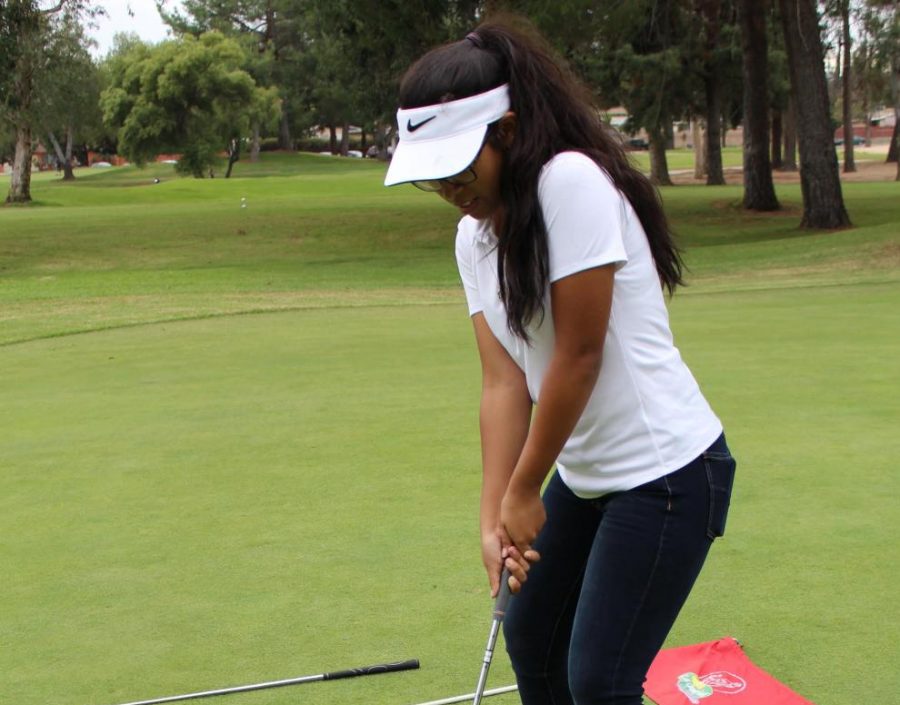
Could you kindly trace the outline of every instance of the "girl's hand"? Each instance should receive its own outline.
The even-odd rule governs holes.
[[[530,564],[540,560],[540,554],[531,547],[546,520],[546,513],[538,490],[531,492],[516,492],[511,485],[507,490],[501,503],[500,522],[503,533],[503,547],[502,554],[504,565],[511,573],[510,588],[513,593],[517,593],[526,579]]]
[[[482,559],[488,576],[491,589],[491,596],[495,599],[499,592],[501,574],[503,567],[510,571],[510,588],[513,593],[518,592],[524,582],[531,563],[538,561],[541,557],[537,551],[530,550],[524,555],[514,546],[510,545],[504,546],[500,531],[482,535]]]

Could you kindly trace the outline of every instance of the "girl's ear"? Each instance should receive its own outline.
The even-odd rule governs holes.
[[[517,117],[514,112],[508,111],[499,121],[497,131],[497,136],[501,146],[505,149],[510,147],[515,137],[517,126]]]

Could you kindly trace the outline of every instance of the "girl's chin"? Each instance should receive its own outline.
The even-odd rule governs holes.
[[[473,200],[459,207],[459,210],[462,215],[471,217],[477,220],[484,220],[490,218],[492,214],[491,209],[485,205],[485,204],[480,198],[474,198]]]
[[[479,207],[480,203],[478,198],[474,198],[463,205],[458,206],[460,213],[464,216],[470,216],[479,219]]]

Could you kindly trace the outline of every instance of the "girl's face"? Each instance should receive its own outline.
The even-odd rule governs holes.
[[[469,167],[477,177],[474,181],[462,185],[454,183],[453,179],[441,181],[440,196],[459,209],[462,215],[468,215],[480,220],[494,216],[501,205],[499,184],[500,180],[500,169],[502,165],[502,153],[486,141],[475,161]]]
[[[492,219],[496,223],[502,218],[503,208],[500,193],[500,179],[504,156],[504,148],[510,144],[514,135],[515,123],[514,113],[509,113],[501,119],[497,133],[498,139],[487,138],[476,158],[469,168],[475,173],[477,178],[473,181],[463,184],[454,183],[452,179],[441,181],[440,196],[459,209],[461,213],[479,220]]]

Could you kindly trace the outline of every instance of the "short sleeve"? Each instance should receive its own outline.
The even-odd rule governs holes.
[[[587,156],[572,151],[558,155],[546,165],[539,180],[539,195],[548,235],[550,281],[556,281],[577,272],[614,263],[620,268],[627,262],[624,238],[627,214],[624,196],[615,187],[606,173]]]
[[[465,221],[461,221],[457,231],[456,246],[456,256],[458,269],[465,293],[470,317],[483,310],[483,306],[478,288],[475,266],[476,247],[474,234],[471,229],[466,227]]]

